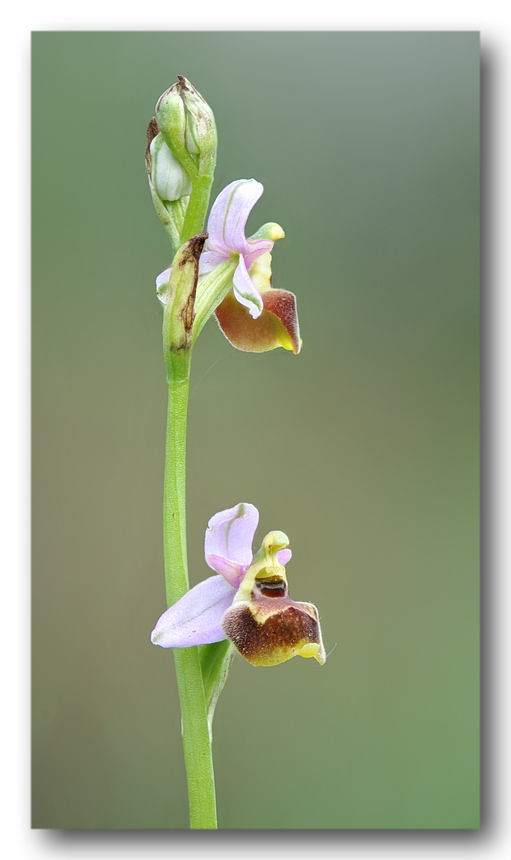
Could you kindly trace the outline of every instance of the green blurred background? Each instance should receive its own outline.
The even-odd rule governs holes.
[[[190,410],[188,501],[191,583],[210,575],[203,558],[203,534],[210,515],[243,499],[262,512],[257,539],[275,527],[288,533],[295,556],[288,569],[292,597],[318,605],[328,657],[326,665],[298,659],[271,669],[256,669],[237,657],[216,711],[214,748],[221,828],[477,828],[479,821],[478,481],[479,41],[477,33],[41,32],[33,36],[33,824],[37,828],[187,828],[187,803],[172,652],[151,646],[148,635],[165,607],[161,537],[161,506],[166,394],[160,339],[161,309],[154,295],[154,277],[170,263],[166,236],[152,208],[143,161],[145,129],[160,94],[182,73],[193,82],[215,110],[220,137],[214,195],[233,179],[255,177],[266,189],[249,222],[250,233],[265,221],[279,221],[288,236],[274,248],[274,284],[297,293],[304,346],[299,358],[281,350],[261,355],[239,353],[209,322],[195,352]]]

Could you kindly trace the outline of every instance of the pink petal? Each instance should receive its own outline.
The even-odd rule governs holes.
[[[220,193],[212,207],[208,221],[209,246],[228,254],[234,252],[242,254],[248,251],[248,245],[245,235],[245,229],[248,217],[253,207],[262,194],[264,189],[262,184],[253,179],[243,179],[232,182]]]
[[[263,301],[247,270],[243,256],[240,256],[238,264],[233,276],[234,294],[238,302],[249,310],[250,315],[253,319],[257,319],[261,315],[263,308]]]
[[[186,647],[220,641],[227,638],[220,624],[220,620],[233,601],[236,591],[222,576],[213,576],[200,583],[189,591],[160,617],[151,635],[151,642],[165,648],[174,647]]]
[[[238,588],[245,573],[249,565],[241,565],[225,558],[214,554],[207,555],[207,562],[210,567],[225,578],[231,586]]]
[[[292,551],[286,548],[282,550],[277,553],[277,559],[280,564],[284,566],[289,562],[292,556]]]
[[[249,240],[247,243],[248,247],[248,251],[244,253],[244,258],[247,269],[249,269],[254,261],[265,253],[272,250],[274,243],[273,241],[265,239],[260,239],[258,240]]]
[[[259,515],[255,506],[247,503],[240,503],[234,507],[215,514],[209,521],[205,536],[205,555],[206,561],[211,568],[222,575],[234,588],[238,587],[247,568],[251,564],[253,556],[252,549],[253,538],[258,524]]]

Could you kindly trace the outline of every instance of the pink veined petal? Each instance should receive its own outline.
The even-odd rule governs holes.
[[[255,260],[263,254],[272,250],[274,243],[272,240],[263,239],[247,241],[248,251],[243,254],[247,269],[249,269]]]
[[[234,599],[236,591],[222,576],[213,576],[200,583],[189,591],[160,617],[151,635],[151,642],[164,648],[175,647],[185,647],[216,642],[227,638],[220,624],[221,618]]]
[[[286,549],[280,550],[277,554],[277,559],[279,563],[284,566],[289,562],[292,556],[292,551],[287,548]]]
[[[248,251],[248,244],[245,235],[245,229],[248,217],[253,207],[262,194],[264,189],[262,184],[253,179],[243,179],[232,182],[220,193],[212,207],[208,221],[208,230],[210,245],[226,253],[234,252],[242,254]]]
[[[230,255],[209,246],[207,239],[199,261],[199,275],[205,274],[211,271],[227,259],[228,259]]]
[[[261,315],[263,308],[263,302],[260,294],[252,281],[246,267],[243,256],[240,255],[238,265],[233,275],[234,295],[239,303],[248,308],[249,312],[253,319],[257,318]]]
[[[252,549],[253,538],[258,524],[259,516],[257,509],[253,505],[246,503],[239,503],[238,505],[215,514],[209,521],[205,536],[205,555],[206,561],[211,568],[222,575],[233,586],[237,588],[247,568],[251,564],[253,556]]]

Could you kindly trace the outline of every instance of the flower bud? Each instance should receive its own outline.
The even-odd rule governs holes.
[[[160,133],[157,121],[153,116],[147,127],[146,138],[145,160],[151,194],[155,211],[162,222],[172,243],[175,251],[181,243],[181,232],[191,189],[191,183],[185,170],[169,149]]]
[[[151,176],[154,188],[159,198],[163,201],[175,201],[190,195],[192,188],[191,180],[185,170],[166,144],[160,133],[151,142],[150,146],[151,166]]]
[[[216,159],[217,137],[215,121],[212,110],[207,103],[186,78],[178,75],[178,82],[168,89],[159,99],[156,106],[156,115],[160,129],[168,146],[191,175],[198,174],[202,173],[200,165],[203,160],[214,165]]]

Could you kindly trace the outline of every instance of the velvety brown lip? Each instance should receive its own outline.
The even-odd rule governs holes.
[[[293,656],[297,649],[305,643],[320,643],[319,625],[313,607],[306,609],[285,599],[270,600],[271,608],[266,597],[242,604],[234,604],[225,614],[222,621],[223,628],[244,658],[256,665],[270,665],[274,654]]]

